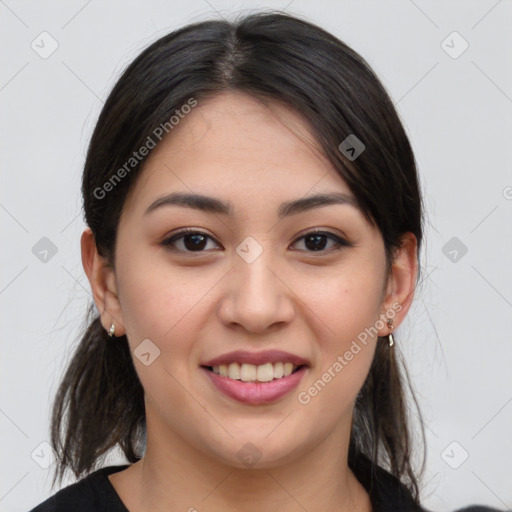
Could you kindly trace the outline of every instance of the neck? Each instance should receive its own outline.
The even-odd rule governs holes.
[[[349,431],[343,438],[337,430],[333,431],[322,443],[306,454],[265,468],[238,468],[228,464],[219,463],[218,459],[206,455],[172,432],[166,431],[164,436],[161,432],[151,431],[148,423],[148,441],[144,458],[123,472],[113,475],[110,479],[124,503],[131,512],[163,512],[169,510],[227,512],[243,510],[247,512],[267,511],[292,512],[308,510],[321,510],[335,512],[371,511],[369,496],[347,465]],[[164,445],[151,443],[152,439],[166,440]]]

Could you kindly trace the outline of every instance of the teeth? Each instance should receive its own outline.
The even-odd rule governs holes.
[[[247,364],[242,364],[240,368],[240,374],[241,380],[246,382],[249,381],[253,381],[257,380],[257,368],[255,365]]]
[[[237,363],[231,363],[228,367],[228,374],[227,376],[232,379],[239,380],[240,380],[241,376],[241,372],[240,367]]]
[[[274,369],[272,363],[266,363],[268,364],[261,365],[257,367],[256,375],[256,379],[260,382],[268,382],[274,379]]]
[[[244,363],[241,365],[235,362],[228,365],[224,364],[212,367],[213,373],[236,380],[241,380],[245,382],[266,382],[288,376],[298,367],[290,362],[267,363],[259,366]]]

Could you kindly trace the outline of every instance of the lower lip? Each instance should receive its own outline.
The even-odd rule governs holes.
[[[207,375],[215,387],[227,396],[242,403],[254,405],[271,403],[285,396],[298,386],[308,367],[304,366],[300,369],[286,377],[284,377],[267,382],[247,382],[236,380],[221,376],[201,366],[201,368]]]

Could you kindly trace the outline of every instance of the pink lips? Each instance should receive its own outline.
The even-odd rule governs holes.
[[[227,353],[202,363],[201,366],[217,366],[223,364],[229,365],[230,363],[235,362],[241,365],[244,363],[256,365],[262,365],[267,363],[286,362],[290,362],[297,366],[305,365],[309,366],[309,362],[303,358],[291,353],[279,350],[270,350],[259,352],[251,352],[240,350]]]
[[[269,382],[247,382],[236,380],[221,376],[205,368],[200,368],[206,374],[216,388],[227,396],[242,403],[254,405],[271,403],[286,395],[297,387],[307,370],[308,369],[304,366],[288,376],[273,380]]]
[[[201,363],[201,369],[211,381],[215,388],[227,396],[242,403],[254,405],[271,403],[286,395],[296,388],[305,374],[310,363],[305,359],[292,353],[279,350],[270,350],[259,352],[251,352],[238,350],[217,357]],[[210,367],[222,365],[228,365],[234,362],[241,364],[262,365],[267,363],[290,362],[300,368],[288,376],[266,382],[246,382],[225,377],[217,374],[205,367]]]

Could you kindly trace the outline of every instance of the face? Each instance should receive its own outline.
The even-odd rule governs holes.
[[[115,284],[119,308],[117,331],[127,334],[136,369],[145,391],[148,443],[184,442],[197,452],[236,467],[244,467],[243,450],[258,454],[260,467],[270,467],[300,458],[329,438],[348,443],[354,401],[368,373],[377,341],[377,333],[364,330],[374,326],[386,309],[383,302],[388,285],[384,247],[380,232],[365,220],[345,182],[317,149],[304,121],[296,112],[275,103],[268,107],[246,95],[229,92],[199,103],[151,153],[142,173],[125,202],[119,226],[115,258]],[[239,367],[247,380],[268,379],[268,371],[280,372],[279,364],[269,367],[262,359],[306,364],[290,376],[260,384],[229,379],[237,371],[234,365],[227,366],[228,376],[217,375],[203,365],[234,350],[255,354],[279,350],[289,354],[263,354],[261,360],[245,358],[265,366],[265,370]],[[177,204],[163,198],[175,193],[204,195],[217,200],[206,209]],[[291,208],[281,205],[321,194],[343,194],[345,202]],[[379,322],[380,336],[390,331]],[[228,213],[217,206],[225,202]]]

